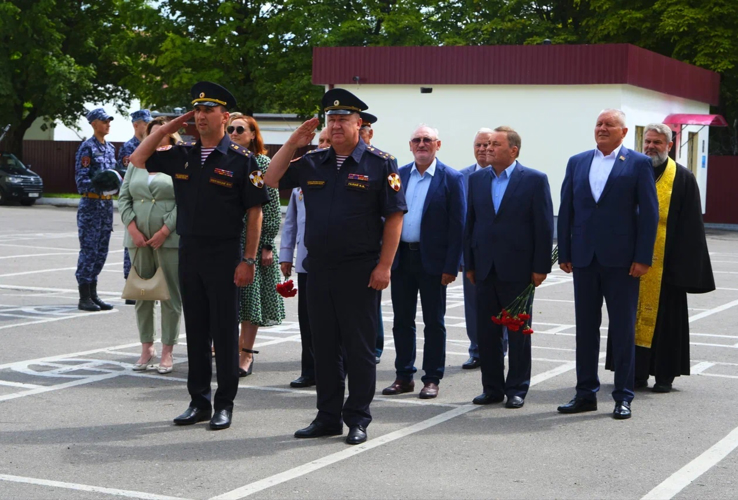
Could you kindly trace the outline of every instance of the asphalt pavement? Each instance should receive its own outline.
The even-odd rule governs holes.
[[[738,473],[738,413],[735,409],[738,378],[738,232],[709,231],[708,239],[718,290],[708,295],[690,295],[692,376],[677,378],[669,395],[637,390],[630,421],[612,419],[612,374],[602,369],[598,412],[566,416],[555,411],[575,394],[574,311],[572,277],[555,270],[535,294],[532,386],[522,410],[505,409],[503,405],[475,406],[470,401],[481,392],[480,370],[461,370],[468,356],[461,279],[448,288],[446,371],[436,400],[420,400],[417,392],[394,397],[381,396],[381,390],[394,380],[391,301],[388,289],[382,296],[386,348],[377,372],[377,389],[367,443],[351,448],[339,437],[310,440],[293,439],[294,431],[307,425],[315,416],[315,391],[288,387],[299,374],[300,345],[296,299],[286,299],[287,319],[280,325],[259,330],[254,374],[241,380],[231,429],[211,432],[206,423],[178,428],[170,421],[188,406],[186,343],[184,323],[171,375],[131,371],[140,351],[134,308],[121,301],[123,228],[117,215],[108,258],[98,286],[101,296],[116,306],[112,312],[78,312],[75,271],[79,247],[75,209],[46,206],[0,208],[0,499],[184,498],[449,499],[466,498],[735,498]],[[416,388],[422,373],[422,316],[419,308]],[[603,365],[607,319],[604,311],[601,348]]]

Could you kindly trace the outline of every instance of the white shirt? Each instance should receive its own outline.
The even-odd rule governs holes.
[[[618,157],[622,144],[606,156],[596,147],[590,170],[589,178],[592,195],[595,201],[598,202],[614,165]]]

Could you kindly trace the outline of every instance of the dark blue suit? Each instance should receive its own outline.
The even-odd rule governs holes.
[[[599,387],[598,370],[601,315],[603,296],[607,304],[609,320],[608,334],[612,341],[615,372],[615,388],[612,394],[616,401],[632,401],[634,380],[634,346],[635,324],[639,287],[639,279],[628,276],[632,262],[651,265],[658,219],[658,203],[650,158],[622,146],[598,202],[594,199],[590,184],[590,170],[594,155],[594,149],[570,158],[562,187],[558,226],[559,262],[573,264],[575,294],[577,359],[577,397],[595,401]]]
[[[531,282],[531,273],[548,274],[551,270],[551,254],[553,238],[553,208],[547,176],[541,172],[525,167],[518,162],[511,176],[499,209],[495,212],[491,191],[494,172],[491,167],[474,173],[469,178],[464,260],[466,270],[475,272],[477,307],[478,340],[484,393],[496,398],[518,396],[525,399],[530,383],[531,363],[531,338],[521,332],[508,332],[510,368],[506,380],[504,375],[503,328],[490,320],[516,298]]]
[[[417,370],[414,365],[416,353],[416,330],[415,321],[418,291],[420,292],[423,314],[425,342],[423,360],[424,375],[421,381],[438,384],[444,373],[446,333],[444,321],[446,305],[446,287],[441,284],[442,274],[457,275],[461,258],[465,207],[463,176],[457,171],[437,160],[435,173],[432,179],[424,202],[420,230],[420,241],[416,246],[401,242],[392,267],[391,288],[394,316],[393,332],[396,350],[395,364],[397,379],[409,382]],[[413,163],[399,168],[403,188],[407,187]]]

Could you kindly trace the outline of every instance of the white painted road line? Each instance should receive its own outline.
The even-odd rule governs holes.
[[[728,303],[722,305],[697,314],[689,318],[689,322],[691,323],[700,319],[716,314],[733,307],[738,305],[738,300],[735,300]]]
[[[14,273],[4,274],[0,275],[0,278],[9,277],[28,275],[55,272],[75,270],[78,268],[75,266],[73,267],[58,268],[52,269],[48,269],[29,271]],[[106,263],[105,266],[119,266],[123,264],[123,262],[115,262],[111,263]],[[113,253],[112,251],[108,253]]]
[[[729,455],[733,451],[738,447],[738,428],[735,428],[724,438],[719,441],[709,449],[676,472],[644,496],[642,500],[653,500],[670,499],[674,497],[698,478]],[[698,492],[694,491],[695,496],[699,496]]]
[[[14,482],[40,486],[44,486],[89,492],[100,493],[116,496],[148,500],[182,500],[181,497],[174,497],[134,491],[125,490],[72,483],[9,475],[4,474],[0,474],[0,481]]]
[[[0,330],[17,327],[24,326],[46,323],[77,318],[84,317],[97,317],[101,315],[116,313],[119,311],[116,309],[105,311],[100,311],[93,313],[88,312],[59,317],[50,318],[32,321],[21,323],[17,323],[8,325],[0,326]]]
[[[703,361],[704,362],[700,362],[692,367],[690,369],[691,374],[701,374],[705,371],[715,365],[714,364],[714,363]]]
[[[359,454],[427,429],[480,408],[478,405],[464,405],[410,426],[369,441],[361,445],[350,447],[338,452],[263,479],[212,498],[211,500],[238,500],[272,487],[286,482],[355,456]],[[530,385],[532,386],[571,370],[576,366],[571,362],[533,377]],[[602,353],[599,357],[604,357],[606,353]]]

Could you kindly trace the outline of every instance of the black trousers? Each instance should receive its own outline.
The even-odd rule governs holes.
[[[238,387],[238,290],[234,282],[234,271],[240,260],[240,239],[222,240],[194,237],[180,237],[179,272],[186,331],[189,368],[187,385],[191,398],[191,406],[208,410],[213,408],[216,412],[225,409],[231,411]],[[211,404],[211,380],[212,374],[211,339],[215,352],[218,386],[213,403]]]
[[[477,300],[477,326],[479,354],[481,365],[483,392],[498,398],[505,395],[509,397],[518,396],[525,399],[530,385],[531,369],[531,337],[521,332],[508,331],[508,353],[509,367],[507,377],[504,375],[503,327],[492,322],[491,318],[497,315],[520,295],[528,285],[530,281],[510,282],[500,280],[494,270],[483,280],[477,280],[475,289]],[[532,317],[532,308],[529,304],[529,309]]]
[[[377,332],[379,291],[368,287],[371,273],[376,265],[374,261],[353,263],[349,266],[331,269],[311,263],[308,282],[308,309],[313,340],[318,414],[316,420],[331,426],[340,425],[342,420],[349,426],[360,425],[366,427],[372,420],[369,407],[374,396],[376,381],[376,368],[375,353]],[[349,394],[344,404],[345,380],[348,375]]]
[[[310,328],[309,315],[307,303],[307,289],[308,273],[297,273],[298,285],[298,317],[301,340],[301,376],[313,379],[315,378],[314,358],[312,333]]]

